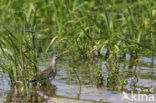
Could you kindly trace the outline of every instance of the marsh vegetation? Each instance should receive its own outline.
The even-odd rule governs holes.
[[[47,86],[55,88],[60,86],[56,85],[63,82],[62,86],[71,85],[83,87],[87,85],[102,89],[103,91],[107,88],[111,91],[116,91],[120,93],[125,90],[128,94],[132,90],[137,93],[138,91],[142,93],[156,93],[155,88],[151,90],[154,86],[145,87],[144,84],[136,84],[145,79],[148,79],[144,83],[155,80],[155,73],[156,61],[155,57],[156,53],[156,1],[152,0],[88,0],[90,1],[82,0],[29,0],[25,1],[21,0],[1,0],[0,3],[0,67],[1,75],[8,79],[7,83],[3,83],[6,85],[10,84],[10,88],[18,89],[19,93],[28,94],[24,91],[31,89],[35,91],[37,89],[32,89],[30,81],[34,75],[40,73],[42,68],[41,64],[43,64],[45,68],[49,64],[49,60],[52,56],[53,53],[58,53],[62,58],[58,64],[59,74],[57,80],[62,82],[54,81],[56,87],[50,84]],[[76,98],[81,100],[81,93],[78,92]],[[59,96],[55,96],[62,97],[61,92]],[[51,94],[47,94],[47,96],[52,96]],[[95,100],[89,102],[97,102]],[[42,97],[44,101],[46,99]]]

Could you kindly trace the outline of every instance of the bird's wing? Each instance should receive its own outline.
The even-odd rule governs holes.
[[[52,75],[54,71],[53,72],[52,66],[49,66],[48,68],[43,71],[42,71],[40,75],[35,75],[35,80],[34,78],[35,82],[37,80],[42,80],[48,78]]]
[[[52,74],[50,73],[54,73],[53,72],[52,66],[50,66],[42,72],[40,76],[43,76],[40,78],[47,78]]]

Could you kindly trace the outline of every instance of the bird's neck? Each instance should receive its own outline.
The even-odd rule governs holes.
[[[57,64],[56,60],[52,60],[52,63],[51,64],[54,69],[56,69],[56,62]]]

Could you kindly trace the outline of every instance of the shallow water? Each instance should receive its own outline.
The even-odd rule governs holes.
[[[81,86],[74,72],[72,67],[68,65],[68,61],[66,61],[58,62],[58,73],[55,79],[56,80],[50,81],[50,82],[49,86],[43,84],[36,87],[32,87],[26,90],[25,88],[19,88],[20,90],[19,92],[17,88],[12,88],[7,84],[9,83],[9,79],[7,75],[2,73],[1,72],[0,79],[0,102],[39,102],[48,103],[46,102],[53,103],[131,103],[136,103],[140,102],[149,103],[156,102],[156,59],[154,59],[154,63],[153,67],[148,67],[151,63],[152,59],[145,57],[144,57],[139,60],[142,65],[138,66],[133,66],[133,68],[129,69],[127,65],[123,69],[123,65],[121,62],[120,70],[126,82],[123,86],[122,86],[117,83],[115,84],[111,83],[113,84],[107,82],[110,72],[106,69],[104,65],[102,65],[103,79],[104,82],[102,86],[97,85],[94,77],[94,73],[88,71],[88,68],[85,66],[79,66],[77,72],[81,73],[80,74],[79,77],[81,81]],[[39,64],[40,68],[41,72],[45,67],[47,67],[50,62],[48,59],[46,63],[45,63],[41,61]],[[125,96],[124,93],[130,98],[130,100],[126,99],[121,99]],[[150,96],[154,96],[154,100],[155,101],[151,100]],[[143,94],[146,94],[146,97],[142,97]],[[98,67],[99,66],[98,61],[96,67]],[[135,98],[131,97],[135,95],[136,94]]]

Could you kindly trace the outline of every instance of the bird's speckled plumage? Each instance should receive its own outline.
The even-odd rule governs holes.
[[[42,71],[40,75],[36,75],[34,80],[31,81],[34,82],[35,82],[39,80],[43,80],[48,78],[53,79],[55,78],[57,71],[56,65],[57,61],[59,58],[60,57],[56,54],[54,54],[52,60],[51,64],[48,68],[43,71]]]

